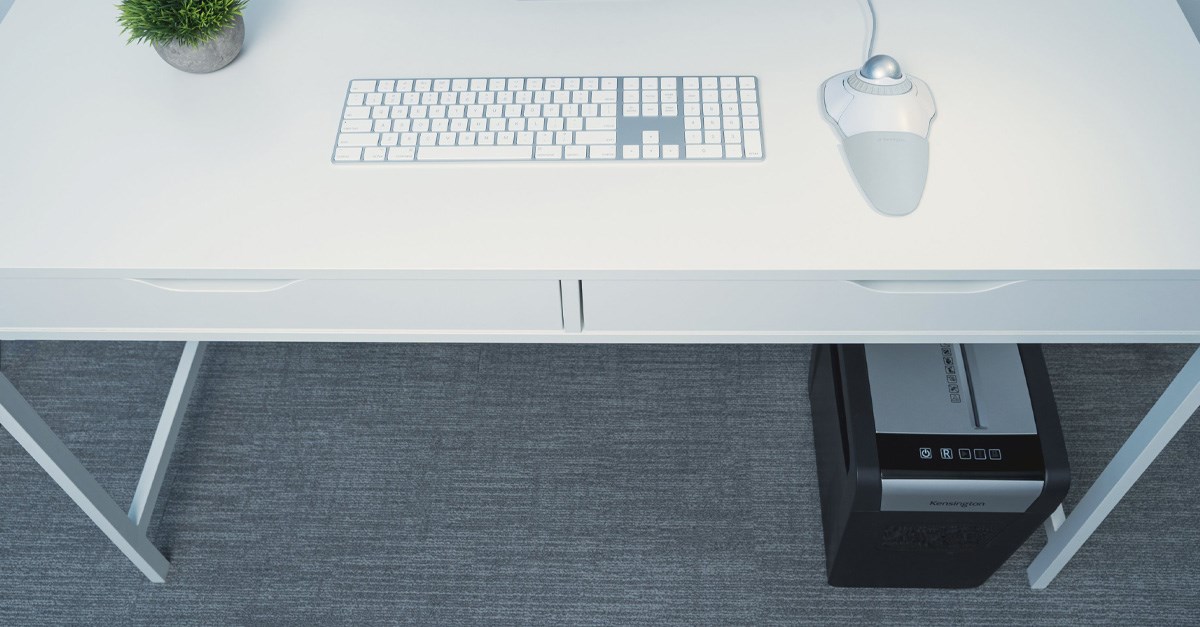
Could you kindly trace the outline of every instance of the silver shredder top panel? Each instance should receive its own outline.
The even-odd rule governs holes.
[[[945,434],[980,435],[1036,434],[1036,427],[1026,379],[1017,345],[1009,344],[905,344],[901,345],[865,345],[876,430],[880,433]]]

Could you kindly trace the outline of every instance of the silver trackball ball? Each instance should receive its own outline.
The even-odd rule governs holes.
[[[882,80],[886,79],[899,80],[904,77],[900,64],[891,56],[881,54],[872,57],[866,61],[858,73],[865,79],[872,80]]]

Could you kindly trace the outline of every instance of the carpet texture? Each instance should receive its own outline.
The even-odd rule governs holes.
[[[210,347],[150,534],[174,565],[166,585],[149,584],[6,433],[0,439],[0,625],[65,624],[765,625],[894,623],[931,625],[1198,624],[1200,618],[1200,420],[1189,424],[1048,590],[1030,591],[1024,571],[1043,539],[1040,532],[983,587],[967,591],[834,589],[826,584],[806,382],[808,346],[713,346],[220,344]],[[121,505],[129,503],[182,345],[170,343],[3,342],[0,367]],[[1045,347],[1076,482],[1067,503],[1079,498],[1194,348],[1186,346],[1051,346]]]

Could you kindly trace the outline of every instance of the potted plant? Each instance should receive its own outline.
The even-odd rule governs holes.
[[[150,42],[161,57],[175,68],[192,73],[205,73],[215,71],[228,65],[240,52],[244,38],[244,25],[242,14],[248,0],[121,0],[118,22],[129,36],[129,43]]]

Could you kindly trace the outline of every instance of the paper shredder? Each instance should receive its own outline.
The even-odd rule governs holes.
[[[812,353],[810,391],[829,584],[836,586],[965,588],[982,585],[1062,502],[1069,487],[1069,467],[1042,351],[1037,345],[969,344],[816,345]]]

